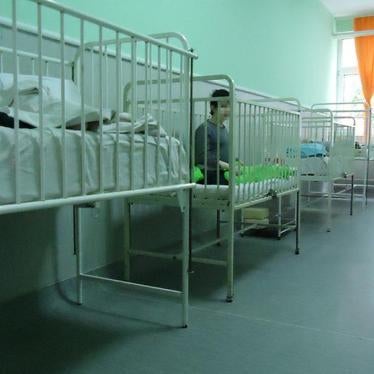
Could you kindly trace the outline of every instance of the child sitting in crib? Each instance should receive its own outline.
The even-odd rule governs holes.
[[[229,169],[228,159],[229,157],[229,134],[224,122],[230,114],[230,110],[229,101],[222,101],[210,100],[210,118],[199,126],[195,133],[195,164],[201,168],[207,179],[207,184],[212,184],[227,185],[228,181],[224,177],[224,172]],[[224,89],[216,89],[211,96],[212,98],[225,97],[229,97],[229,92]],[[217,161],[217,155],[218,141],[220,150]],[[207,158],[205,163],[205,149],[207,150]],[[219,178],[217,181],[217,167],[219,171]],[[205,127],[207,136],[205,139]],[[207,165],[207,170],[205,170],[205,164]],[[199,183],[204,183],[204,179]]]

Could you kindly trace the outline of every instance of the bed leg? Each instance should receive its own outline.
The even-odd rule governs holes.
[[[295,216],[296,222],[296,240],[295,255],[298,255],[300,252],[299,244],[300,240],[300,191],[297,191],[296,200],[296,218]]]
[[[81,274],[82,264],[82,239],[81,230],[82,232],[81,219],[80,208],[74,204],[73,211],[74,237],[74,252],[76,256],[76,282],[77,300],[77,304],[81,305],[83,302],[83,287]]]
[[[279,196],[278,199],[278,218],[277,237],[279,241],[281,238],[282,220],[282,196]]]
[[[226,302],[233,302],[234,288],[233,284],[234,272],[234,210],[230,205],[228,213],[228,232],[227,255],[227,293]]]
[[[221,213],[220,209],[217,209],[216,214],[216,239],[220,239],[221,237]],[[217,246],[220,246],[221,244],[221,242],[217,242]]]
[[[182,244],[182,284],[182,327],[186,328],[188,325],[188,321],[189,317],[188,313],[189,301],[189,272],[190,238],[189,224],[190,218],[190,201],[189,197],[190,191],[186,190],[188,191],[184,191],[185,201],[185,205],[181,206],[182,218]]]
[[[124,201],[124,279],[127,281],[131,280],[130,279],[130,257],[131,257],[130,253],[131,237],[130,238],[131,232],[131,204],[126,198]]]
[[[350,199],[351,197],[350,202],[350,214],[352,217],[353,213],[353,206],[354,190],[354,174],[352,174],[351,177],[351,194]]]
[[[328,209],[327,228],[327,232],[331,232],[332,216],[332,197],[333,181],[331,181],[329,182],[328,191]]]

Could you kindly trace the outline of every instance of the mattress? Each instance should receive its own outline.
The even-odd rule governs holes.
[[[269,179],[259,182],[240,184],[235,186],[235,200],[238,202],[242,202],[253,201],[265,197],[271,189],[278,192],[298,188],[297,180],[294,176],[287,179],[278,179],[280,178]],[[224,200],[228,199],[229,187],[225,185],[221,185],[217,187],[217,185],[206,185],[197,184],[195,189],[193,191],[193,197],[196,199],[220,199]]]
[[[147,186],[144,185],[144,156],[145,138],[143,134],[135,134],[134,139],[134,189],[157,186],[156,174],[157,170],[156,160],[158,159],[159,177],[159,185],[169,185],[183,183],[188,180],[188,164],[185,152],[178,139],[170,137],[160,137],[160,145],[157,149],[157,137],[148,137],[148,158]],[[19,129],[20,168],[20,193],[22,202],[39,200],[40,180],[40,173],[39,160],[40,150],[39,129]],[[48,128],[44,130],[45,182],[46,199],[62,197],[62,129]],[[15,202],[15,131],[10,128],[0,127],[0,205]],[[81,148],[82,136],[80,131],[66,130],[66,176],[67,196],[80,196],[82,189],[81,169],[82,165]],[[86,132],[85,146],[86,164],[85,180],[87,194],[99,193],[100,147],[100,134],[93,132]],[[105,192],[115,191],[116,183],[116,133],[103,133],[103,186]],[[119,180],[120,190],[130,190],[130,152],[131,136],[127,134],[119,134]],[[170,181],[168,176],[169,165],[171,174]],[[158,151],[159,157],[155,157]]]

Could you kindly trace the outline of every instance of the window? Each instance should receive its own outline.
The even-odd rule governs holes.
[[[362,93],[362,87],[358,69],[358,64],[356,55],[354,39],[344,39],[339,41],[338,77],[337,92],[337,100],[340,102],[360,102],[364,101]],[[365,137],[364,114],[359,114],[356,118],[356,137],[359,142],[363,142]],[[358,105],[355,109],[363,109],[362,105]]]

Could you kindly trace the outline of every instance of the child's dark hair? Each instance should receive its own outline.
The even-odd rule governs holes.
[[[213,92],[211,95],[212,98],[217,97],[227,97],[231,94],[228,93],[230,92],[225,89],[218,89],[214,91]],[[217,101],[211,100],[210,103],[211,108],[217,108],[218,106],[218,105]],[[210,114],[213,115],[213,111],[211,109]]]

